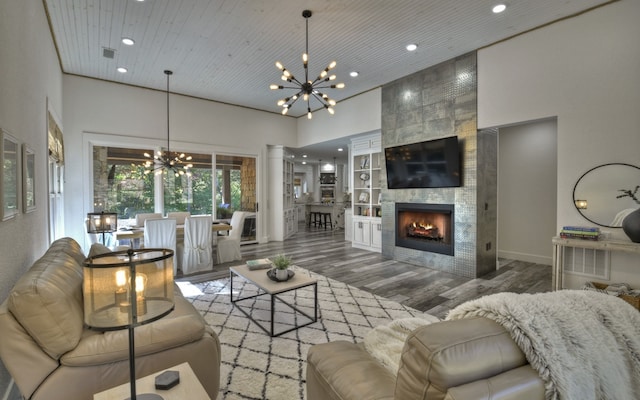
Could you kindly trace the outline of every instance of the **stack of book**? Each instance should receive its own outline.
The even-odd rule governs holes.
[[[267,269],[272,267],[272,266],[271,260],[267,258],[262,258],[264,259],[247,260],[246,265],[247,265],[249,270]]]
[[[560,237],[565,238],[572,239],[595,240],[599,240],[600,235],[600,231],[598,227],[571,226],[564,226],[560,233]]]

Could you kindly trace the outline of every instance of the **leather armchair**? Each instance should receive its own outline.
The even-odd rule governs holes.
[[[26,400],[92,400],[93,394],[129,382],[128,341],[128,330],[101,332],[88,329],[83,323],[82,282],[84,256],[78,243],[70,238],[62,238],[53,243],[44,255],[19,279],[0,308],[0,357]],[[182,296],[179,288],[175,286],[175,308],[170,314],[159,320],[136,328],[136,375],[142,377],[184,362],[188,362],[210,397],[215,400],[219,389],[221,353],[218,338],[191,303]]]
[[[417,329],[410,334],[405,343],[397,376],[393,375],[365,350],[361,344],[339,341],[311,346],[307,359],[307,400],[331,399],[428,400],[495,400],[544,399],[544,384],[538,374],[529,366],[524,355],[505,329],[498,324],[486,318],[470,318],[461,320],[437,322]]]

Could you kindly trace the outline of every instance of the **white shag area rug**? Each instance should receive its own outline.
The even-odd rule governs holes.
[[[538,372],[545,383],[546,399],[574,400],[631,400],[640,398],[640,312],[619,298],[598,292],[578,290],[563,290],[553,292],[533,294],[500,293],[464,303],[450,311],[446,319],[459,319],[472,316],[482,316],[493,320],[505,327],[520,347],[531,365]]]
[[[221,387],[218,400],[253,399],[285,400],[306,399],[306,358],[308,349],[315,344],[339,340],[362,342],[367,334],[375,327],[386,324],[395,319],[418,317],[435,318],[411,308],[301,268],[295,267],[295,273],[310,274],[318,279],[318,292],[319,318],[317,322],[277,337],[272,338],[229,302],[230,287],[228,278],[196,284],[181,284],[181,289],[203,316],[220,338],[222,355],[221,376]],[[268,325],[270,304],[269,296],[264,295],[241,303],[245,310],[251,310],[252,317]],[[293,323],[299,324],[309,321],[299,314],[294,315],[291,309],[276,301],[276,332],[283,331]],[[313,288],[305,288],[283,295],[286,301],[295,303],[305,312],[312,313],[313,297]],[[239,295],[243,297],[258,293],[255,286],[245,282],[240,278],[234,276],[234,300]]]

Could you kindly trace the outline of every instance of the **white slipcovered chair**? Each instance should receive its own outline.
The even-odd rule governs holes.
[[[174,219],[176,220],[176,224],[179,225],[184,225],[185,223],[186,218],[187,218],[191,216],[190,212],[186,211],[188,212],[168,212],[167,214],[167,218]]]
[[[212,232],[212,216],[194,216],[185,218],[184,229],[184,242],[177,245],[177,259],[182,273],[186,275],[212,268],[212,242],[211,238]]]
[[[140,213],[135,216],[135,226],[140,227],[144,227],[145,225],[145,221],[148,219],[159,219],[163,218],[162,214],[160,213]]]
[[[144,223],[144,248],[166,248],[174,251],[174,258],[175,256],[176,248],[176,219],[147,219]],[[174,277],[177,272],[177,263],[175,258],[174,259]]]
[[[249,212],[235,211],[232,216],[230,223],[232,228],[229,232],[229,236],[221,236],[217,238],[217,259],[218,263],[228,262],[242,259],[240,247],[240,243],[245,219],[248,213]]]

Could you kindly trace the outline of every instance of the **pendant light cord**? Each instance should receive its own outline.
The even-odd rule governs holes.
[[[167,112],[167,158],[171,157],[170,156],[170,143],[169,145],[170,139],[170,117],[169,96],[169,83],[170,75],[172,75],[172,71],[168,70],[165,70],[164,73],[166,74],[167,78],[167,85],[166,94],[167,102],[166,100]]]
[[[308,33],[308,25],[309,19],[312,15],[312,12],[309,10],[304,10],[302,14],[302,15],[305,19],[306,29],[306,34],[305,39],[306,37],[305,46],[305,53],[308,57],[309,53],[308,48],[308,42],[309,44],[308,38],[309,34]],[[308,67],[309,66],[305,67],[305,79],[304,83],[308,82],[309,81],[308,74]]]

